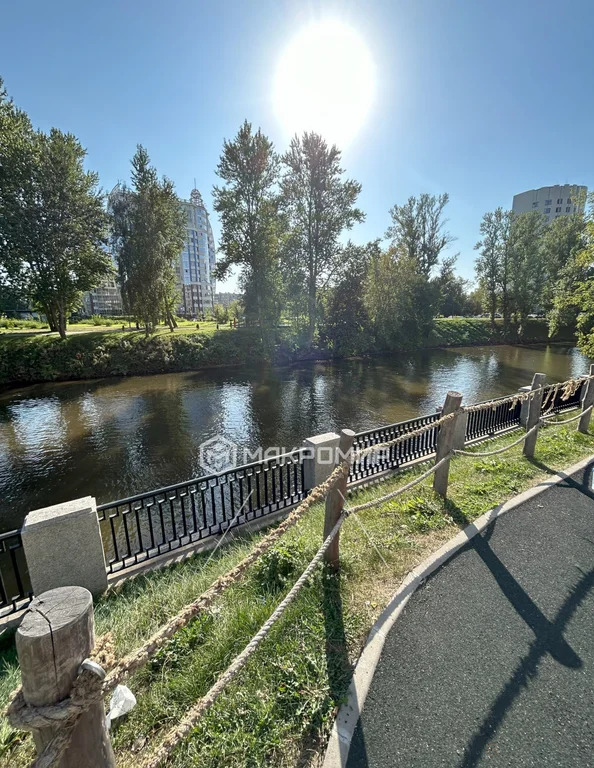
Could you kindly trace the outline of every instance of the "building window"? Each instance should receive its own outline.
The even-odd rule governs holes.
[[[567,204],[571,204],[571,199],[569,196],[567,199]]]
[[[536,201],[532,203],[533,208],[539,207],[538,206],[538,201]]]
[[[545,201],[545,205],[552,205],[552,199],[550,199]]]
[[[545,214],[546,214],[550,213],[551,209],[549,208],[545,208],[545,212],[544,210]]]
[[[566,213],[567,213],[571,212],[571,206],[566,206]]]
[[[557,204],[562,204],[563,200],[562,198],[558,199],[557,200]]]
[[[556,213],[560,213],[561,211],[561,207],[559,206],[557,207],[556,208]]]

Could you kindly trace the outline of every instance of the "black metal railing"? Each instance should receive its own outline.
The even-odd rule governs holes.
[[[385,471],[394,469],[435,452],[438,427],[434,427],[417,436],[411,437],[397,444],[359,458],[355,457],[352,464],[349,476],[349,482],[367,478]],[[358,433],[354,439],[353,446],[355,454],[359,450],[389,442],[396,438],[416,430],[420,427],[429,425],[438,420],[439,413],[433,414]]]
[[[501,432],[520,426],[520,420],[521,402],[512,403],[507,399],[499,403],[495,399],[493,408],[469,412],[468,415],[466,429],[466,441],[472,441],[480,438],[493,436]]]
[[[555,387],[555,385],[545,386],[543,394],[543,402],[542,413],[558,413],[578,407],[580,405],[582,396],[584,383],[581,383],[574,393],[565,399],[564,398],[563,389],[559,389],[553,396],[551,400],[546,397]]]
[[[98,513],[109,572],[114,572],[186,545],[220,533],[229,528],[272,513],[293,505],[305,497],[307,491],[304,486],[302,452],[298,450],[293,452],[207,476],[99,506]]]
[[[25,607],[31,602],[32,594],[27,566],[22,543],[21,533],[18,529],[0,534],[0,618],[15,612]]]

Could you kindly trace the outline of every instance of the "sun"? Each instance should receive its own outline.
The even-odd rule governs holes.
[[[277,116],[288,136],[312,130],[318,132],[330,143],[336,143],[341,149],[353,140],[368,116],[374,99],[375,77],[373,60],[367,45],[355,30],[339,21],[327,20],[309,25],[296,34],[282,53],[276,72],[274,84],[274,105]]]

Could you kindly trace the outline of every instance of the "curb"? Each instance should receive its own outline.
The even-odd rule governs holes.
[[[347,694],[347,700],[340,708],[331,732],[322,768],[345,768],[352,738],[384,646],[387,635],[402,612],[411,596],[426,579],[460,550],[463,546],[500,516],[514,509],[592,463],[593,455],[564,470],[557,472],[547,479],[510,500],[490,510],[478,518],[413,569],[405,578],[371,629],[362,652],[356,665]]]

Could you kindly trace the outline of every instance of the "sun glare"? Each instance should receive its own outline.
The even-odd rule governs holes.
[[[369,49],[356,31],[340,22],[327,20],[305,27],[291,40],[282,54],[277,68],[274,86],[274,102],[277,116],[288,135],[310,130],[318,131],[329,143],[336,143],[341,149],[353,140],[368,116],[374,98],[374,65]]]

